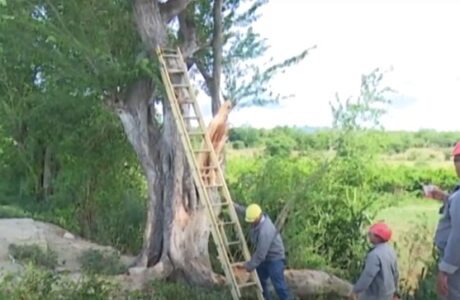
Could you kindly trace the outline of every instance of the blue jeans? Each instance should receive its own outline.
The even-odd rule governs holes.
[[[277,260],[273,261],[265,261],[260,264],[257,268],[257,272],[263,289],[263,295],[265,300],[271,300],[271,298],[268,289],[268,279],[270,279],[280,300],[290,300],[289,290],[285,281],[284,274],[285,264],[284,260]]]

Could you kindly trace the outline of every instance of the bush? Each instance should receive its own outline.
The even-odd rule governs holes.
[[[90,274],[111,275],[115,275],[124,272],[126,268],[120,260],[120,256],[115,253],[103,253],[98,250],[91,249],[83,252],[80,258],[81,268],[83,272]]]
[[[30,217],[31,214],[30,214],[19,208],[12,206],[7,205],[4,205],[0,206],[0,218],[23,218]]]
[[[47,299],[48,300],[57,300],[61,299],[72,300],[81,300],[85,299],[98,300],[103,300],[110,299],[111,296],[119,294],[116,285],[96,277],[90,276],[84,277],[76,282],[61,276],[51,271],[34,267],[30,264],[23,273],[19,275],[7,275],[3,277],[0,283],[0,299],[9,299],[14,300],[18,299],[37,300]]]
[[[232,143],[232,148],[235,149],[241,149],[245,148],[245,145],[243,141],[238,140]]]
[[[199,300],[231,300],[232,298],[228,288],[224,289],[209,289],[189,286],[189,285],[177,283],[171,283],[163,281],[154,281],[149,288],[151,290],[146,293],[150,297],[146,299],[165,300],[176,299]]]
[[[20,261],[26,263],[31,263],[34,265],[44,267],[49,269],[53,269],[58,265],[57,258],[57,253],[50,249],[49,248],[45,251],[37,245],[21,245],[9,244],[9,252],[11,256]]]

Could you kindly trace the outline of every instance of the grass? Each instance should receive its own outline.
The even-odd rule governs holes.
[[[401,277],[408,285],[412,286],[416,283],[417,277],[426,263],[431,259],[432,243],[434,234],[439,216],[438,211],[441,203],[428,199],[411,197],[403,200],[398,204],[383,210],[377,215],[377,220],[385,220],[393,230],[393,242],[398,253],[398,257]]]

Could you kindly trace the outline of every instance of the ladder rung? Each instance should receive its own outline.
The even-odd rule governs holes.
[[[204,187],[209,188],[216,188],[223,187],[223,184],[214,184],[212,185],[207,185]]]
[[[220,207],[225,206],[230,204],[227,202],[221,202],[219,203],[213,203],[212,206],[215,207]]]
[[[194,104],[194,101],[192,100],[183,100],[179,101],[179,99],[177,102],[182,105],[183,104]]]
[[[179,59],[181,57],[177,54],[174,54],[164,53],[162,56],[166,58],[175,58]]]
[[[240,245],[241,243],[241,241],[237,240],[239,241],[235,241],[227,242],[226,244],[227,246]]]
[[[246,262],[244,261],[240,262],[237,262],[229,264],[232,266],[230,267],[235,267],[241,265],[242,265]]]
[[[199,117],[197,116],[183,116],[184,119],[191,119],[191,120],[195,119],[199,119]]]
[[[187,88],[191,85],[184,83],[180,83],[182,84],[173,84],[171,85],[175,88]]]
[[[209,149],[194,149],[193,152],[196,153],[207,153],[212,151]]]
[[[224,226],[234,225],[238,224],[234,221],[228,221],[226,222],[219,222],[219,225]]]
[[[201,131],[191,131],[187,133],[190,135],[205,135],[205,132]]]
[[[239,289],[241,289],[253,286],[257,286],[257,283],[253,281],[251,282],[247,282],[243,284],[239,285],[238,286]]]
[[[173,74],[177,74],[184,73],[184,70],[180,69],[168,69],[168,73]]]

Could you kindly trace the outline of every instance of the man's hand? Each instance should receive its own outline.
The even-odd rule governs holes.
[[[249,272],[244,264],[239,264],[234,266],[236,267],[236,268],[240,270],[244,270],[248,272]]]
[[[429,185],[431,186],[424,187],[426,197],[441,201],[446,201],[449,195],[438,187],[434,185]]]
[[[437,291],[440,296],[445,297],[447,296],[448,292],[448,278],[447,274],[441,271],[438,271],[437,280]]]

